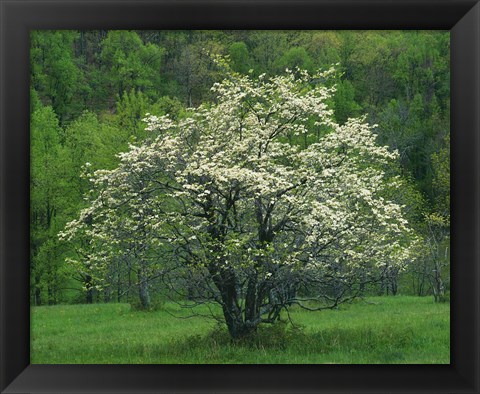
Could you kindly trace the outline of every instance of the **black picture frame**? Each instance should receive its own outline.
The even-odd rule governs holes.
[[[368,393],[479,393],[480,351],[479,236],[480,68],[480,5],[474,0],[336,0],[258,0],[254,1],[226,0],[158,0],[0,0],[1,53],[0,108],[1,146],[0,211],[0,295],[0,392],[5,393],[144,393],[148,392],[251,393],[363,392]],[[451,31],[451,148],[452,286],[451,365],[278,365],[54,365],[29,365],[29,168],[29,32],[33,29],[443,29]]]

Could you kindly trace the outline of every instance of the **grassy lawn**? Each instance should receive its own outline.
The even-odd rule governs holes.
[[[99,363],[103,364],[224,363],[256,364],[295,363],[369,363],[449,364],[450,360],[450,304],[434,304],[432,297],[373,297],[344,306],[337,310],[310,312],[294,308],[289,315],[297,327],[286,324],[262,328],[254,342],[232,344],[225,330],[210,319],[199,317],[187,318],[189,312],[172,303],[166,303],[160,310],[153,312],[132,311],[129,304],[64,305],[33,307],[31,314],[31,362],[38,364],[84,364]]]

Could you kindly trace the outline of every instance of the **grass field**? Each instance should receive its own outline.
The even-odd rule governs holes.
[[[231,343],[225,330],[210,319],[200,317],[180,318],[171,315],[187,316],[188,312],[173,303],[166,303],[160,310],[153,312],[134,311],[128,304],[65,305],[33,307],[31,314],[31,363],[42,364],[84,364],[99,363],[103,364],[224,363],[256,364],[297,363],[341,363],[345,364],[372,363],[448,364],[450,360],[450,304],[434,304],[432,297],[397,297],[373,297],[344,306],[337,310],[310,312],[294,308],[291,312],[291,318],[297,327],[286,324],[262,328],[255,340],[247,343]]]

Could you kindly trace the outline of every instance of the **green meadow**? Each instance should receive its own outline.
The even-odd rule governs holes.
[[[128,304],[59,305],[31,307],[31,363],[36,364],[281,364],[313,364],[328,363],[351,364],[448,364],[450,360],[450,305],[446,303],[435,303],[431,297],[396,296],[392,297],[372,297],[342,306],[338,309],[312,312],[293,307],[278,325],[261,327],[255,336],[241,342],[232,342],[225,327],[210,318],[199,316],[191,317],[191,311],[175,303],[165,302],[158,310],[149,312],[135,310]],[[195,310],[197,314],[208,314],[207,305]]]

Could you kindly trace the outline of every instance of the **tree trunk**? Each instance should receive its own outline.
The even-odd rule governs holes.
[[[258,304],[257,299],[257,275],[255,272],[248,280],[247,290],[245,300],[245,322],[251,322],[257,320],[259,316]]]
[[[92,278],[90,275],[86,275],[85,278],[86,296],[86,303],[88,304],[92,304],[93,302],[93,287],[91,281],[92,283]]]
[[[121,301],[121,293],[122,289],[121,282],[121,262],[119,258],[117,261],[117,296],[116,294],[117,302],[120,303]]]
[[[35,288],[35,305],[37,306],[41,305],[41,288],[37,286]]]
[[[88,304],[92,304],[93,302],[93,290],[94,289],[90,288],[88,290],[87,288],[86,297],[86,303]]]
[[[54,300],[53,291],[51,284],[48,284],[47,287],[48,303],[49,305],[53,305],[54,304]]]
[[[259,317],[255,320],[247,321],[243,321],[241,311],[234,305],[227,305],[223,304],[223,311],[225,319],[226,324],[230,335],[233,340],[240,340],[249,336],[254,333],[255,333],[260,321]]]
[[[441,273],[439,264],[437,262],[435,265],[435,269],[433,273],[433,279],[432,288],[435,302],[440,302],[444,296],[445,294],[443,282],[441,277]]]
[[[126,294],[127,302],[130,302],[130,290],[132,287],[132,270],[129,262],[128,267],[128,285]]]
[[[145,273],[143,269],[139,269],[138,271],[139,289],[139,296],[142,308],[144,309],[148,309],[150,307],[151,303],[149,291],[148,286],[148,280]]]
[[[245,320],[239,302],[239,292],[234,272],[230,270],[223,270],[212,264],[209,268],[212,278],[220,294],[222,301],[222,310],[229,333],[232,339],[237,340],[244,338],[255,332],[257,327],[260,322],[260,318],[258,308],[255,308],[255,297],[248,293],[245,300]]]

